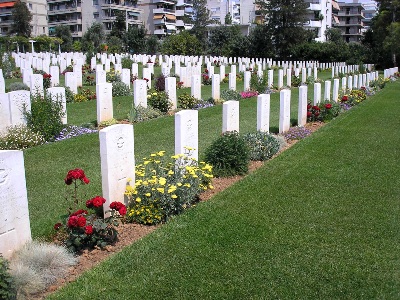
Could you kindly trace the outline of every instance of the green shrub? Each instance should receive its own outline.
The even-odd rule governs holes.
[[[2,136],[0,138],[0,150],[20,150],[30,148],[39,145],[44,144],[45,140],[43,136],[33,131],[27,127],[23,125],[14,125],[16,126],[11,126],[7,128],[7,132]]]
[[[250,88],[252,91],[256,91],[259,93],[264,93],[268,85],[268,83],[267,72],[264,72],[262,77],[259,77],[256,70],[251,74],[250,83]]]
[[[162,74],[155,79],[154,88],[158,91],[160,92],[165,91],[165,79],[166,77]]]
[[[110,83],[116,82],[120,82],[121,81],[121,77],[119,73],[115,73],[115,72],[112,68],[110,71],[106,73],[106,81]]]
[[[250,151],[250,159],[254,161],[263,161],[269,159],[280,150],[280,144],[274,136],[269,134],[265,132],[258,132],[254,133],[249,133],[243,136],[246,141]]]
[[[13,76],[13,71],[14,71],[16,67],[14,58],[10,55],[12,54],[4,53],[2,56],[0,52],[0,69],[2,69],[4,78],[12,78]]]
[[[294,76],[293,74],[291,81],[293,87],[299,87],[301,84],[301,78],[298,76]]]
[[[156,118],[161,117],[163,114],[157,109],[155,109],[151,107],[147,107],[147,108],[140,106],[140,105],[136,107],[133,105],[129,115],[128,116],[129,121],[132,123],[136,123]]]
[[[27,122],[27,126],[32,130],[40,134],[44,137],[46,141],[50,141],[59,134],[63,127],[62,118],[64,114],[62,105],[60,101],[54,101],[48,96],[43,97],[37,94],[38,95],[31,96],[31,110],[29,111],[24,110],[24,114],[26,118]]]
[[[7,89],[8,91],[8,92],[20,90],[25,90],[29,91],[30,89],[27,85],[22,82],[14,82],[10,84]]]
[[[134,62],[133,60],[127,57],[123,57],[121,60],[121,62],[122,68],[131,69],[132,65]]]
[[[247,144],[243,137],[242,137],[236,132],[226,132],[214,141],[212,143],[205,151],[205,161],[209,163],[213,166],[213,174],[218,177],[223,177],[246,174],[248,171],[248,166],[250,159],[250,152]]]
[[[164,92],[157,92],[157,91],[153,89],[148,92],[148,103],[149,105],[165,114],[169,111],[173,104],[169,101],[169,97],[167,93],[163,91]]]
[[[225,101],[233,100],[238,101],[242,98],[241,97],[240,93],[234,90],[226,89],[228,90],[222,90],[220,94],[221,99],[223,99]]]
[[[74,94],[69,87],[61,85],[60,86],[60,87],[64,87],[65,89],[66,104],[67,103],[73,103],[75,99],[74,98]]]
[[[120,81],[114,81],[116,82],[112,82],[112,96],[115,97],[124,96],[128,96],[132,94],[131,90],[130,90],[129,86],[124,83]]]
[[[16,299],[16,291],[13,278],[9,272],[8,261],[6,260],[0,255],[0,299],[9,300]]]
[[[178,98],[178,102],[177,104],[178,108],[185,109],[193,109],[199,102],[199,100],[192,96],[191,96],[187,93],[182,93]]]

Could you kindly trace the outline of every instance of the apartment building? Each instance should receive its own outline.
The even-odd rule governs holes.
[[[48,10],[49,35],[53,35],[55,31],[55,27],[59,25],[68,25],[74,39],[80,39],[89,27],[95,22],[99,22],[103,24],[107,34],[111,31],[113,22],[116,20],[116,15],[120,12],[124,12],[126,19],[126,26],[136,26],[142,24],[141,18],[142,10],[138,8],[138,4],[130,0],[51,0],[47,0]]]
[[[26,3],[28,8],[32,14],[31,29],[31,34],[33,37],[41,35],[48,35],[47,9],[47,5],[46,0],[29,0],[27,1],[21,1]],[[13,21],[12,18],[12,11],[16,2],[17,1],[11,0],[0,0],[0,36],[9,35]]]
[[[340,29],[342,33],[343,39],[347,42],[360,42],[362,36],[364,25],[362,20],[364,19],[363,11],[364,9],[361,2],[360,4],[357,0],[348,1],[344,2],[339,1],[340,10],[338,13],[339,24],[335,24],[335,27]]]
[[[305,0],[308,6],[308,19],[304,26],[309,30],[313,31],[315,34],[315,40],[321,42],[326,41],[325,31],[332,26],[332,5],[331,1],[323,0]]]

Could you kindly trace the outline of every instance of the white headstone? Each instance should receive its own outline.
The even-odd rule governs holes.
[[[302,78],[301,82],[304,83],[308,80],[307,79],[306,68],[302,68],[302,73],[301,71]]]
[[[32,74],[30,77],[30,90],[33,96],[34,95],[39,94],[42,96],[44,95],[43,80],[43,75],[41,74]]]
[[[349,90],[350,92],[353,88],[353,78],[352,76],[348,76],[348,80],[347,87]]]
[[[324,95],[324,100],[326,100],[330,101],[331,99],[331,82],[332,81],[328,80],[326,82],[325,80]]]
[[[236,75],[232,73],[229,73],[229,89],[232,90],[236,91]]]
[[[97,84],[96,87],[97,109],[97,122],[98,124],[104,121],[105,121],[109,120],[113,118],[113,111],[112,90],[112,83],[103,83],[101,84]]]
[[[103,206],[105,212],[109,210],[110,203],[116,201],[123,203],[127,205],[127,200],[124,196],[128,178],[131,178],[133,184],[135,181],[135,177],[134,140],[133,125],[122,124],[118,124],[104,128],[99,132],[101,165],[102,185],[102,190],[103,196],[106,200]]]
[[[272,70],[268,70],[268,87],[272,88],[273,86],[273,80],[274,82],[273,73],[274,71]]]
[[[286,89],[280,91],[280,107],[279,128],[279,133],[283,133],[289,130],[290,126],[290,109],[291,91]]]
[[[321,83],[314,83],[314,105],[318,105],[321,101]]]
[[[201,75],[193,75],[191,79],[191,96],[192,96],[197,99],[201,99]]]
[[[53,87],[59,85],[59,73],[60,75],[59,67],[57,66],[50,66],[51,83],[51,87]]]
[[[215,100],[219,100],[220,98],[220,79],[219,74],[214,74],[212,77],[212,98]]]
[[[347,88],[347,78],[346,77],[342,77],[342,91],[345,92]]]
[[[138,69],[138,65],[137,63],[133,63],[131,68],[132,72],[133,77],[134,76],[138,76],[139,74]]]
[[[71,91],[75,94],[77,94],[78,93],[77,84],[76,74],[73,72],[68,72],[66,73],[65,74],[65,86],[70,88]]]
[[[7,127],[11,125],[10,107],[9,102],[9,95],[4,93],[1,93],[0,96],[0,134],[4,133],[5,132]]]
[[[143,79],[146,80],[147,86],[150,90],[151,86],[151,69],[149,68],[143,68]]]
[[[5,93],[5,81],[1,73],[0,80],[0,94],[3,93]]]
[[[49,94],[53,101],[58,102],[60,102],[62,106],[64,115],[63,115],[62,119],[62,123],[65,124],[67,124],[67,110],[66,103],[65,88],[63,87],[53,87],[47,89],[47,93]]]
[[[104,65],[97,65],[96,68],[96,84],[106,83],[106,71],[104,71],[103,66]]]
[[[279,69],[278,74],[278,89],[281,89],[283,86],[283,69]]]
[[[9,103],[10,121],[12,125],[26,125],[26,121],[25,117],[23,113],[25,107],[28,112],[31,108],[30,93],[29,91],[21,90],[19,91],[13,91],[8,93],[9,99]]]
[[[257,130],[263,132],[269,132],[270,108],[270,94],[259,94],[257,98]]]
[[[189,157],[193,158],[198,160],[198,110],[183,110],[175,114],[175,154],[188,154],[188,150],[184,148],[187,147],[191,148]]]
[[[222,133],[227,132],[234,131],[239,132],[239,101],[235,101],[231,100],[223,103],[223,112]]]
[[[31,241],[31,234],[29,218],[28,202],[26,186],[23,152],[15,150],[0,150],[0,253],[6,258],[10,258],[13,252],[17,250],[27,242]]]
[[[121,81],[127,85],[129,88],[130,86],[130,69],[125,69],[125,68],[121,70]]]
[[[133,84],[134,92],[134,103],[135,107],[140,106],[147,108],[147,88],[146,81],[137,79],[138,80],[135,80]]]
[[[249,71],[245,71],[244,74],[244,91],[248,91],[250,90],[250,86],[251,72]]]
[[[73,68],[73,73],[75,74],[77,86],[80,87],[82,87],[82,67],[79,65],[74,65]]]
[[[289,67],[289,70],[288,68],[286,73],[287,79],[287,86],[290,87],[291,87],[292,83],[291,82],[292,71]]]
[[[177,107],[177,102],[176,83],[176,77],[169,77],[165,78],[165,92],[168,94],[169,100],[172,104],[172,108],[174,111]]]
[[[307,85],[303,85],[299,87],[299,98],[298,117],[298,125],[300,126],[304,126],[307,122],[307,108],[308,102],[307,95],[308,89]]]

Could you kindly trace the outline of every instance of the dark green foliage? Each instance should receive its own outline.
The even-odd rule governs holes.
[[[169,100],[169,96],[168,95],[165,91],[159,92],[150,90],[148,93],[150,96],[147,101],[149,105],[155,109],[157,109],[163,113],[167,113],[172,106],[172,104]]]
[[[0,299],[5,300],[12,300],[16,299],[16,291],[13,280],[12,276],[9,274],[8,261],[6,260],[0,255]]]
[[[14,82],[10,84],[7,88],[8,92],[20,90],[25,90],[29,91],[30,89],[27,85],[22,82]]]
[[[69,26],[65,25],[59,25],[55,27],[55,36],[63,40],[63,43],[60,45],[61,51],[66,52],[70,51],[72,50],[72,46],[73,40],[71,32]]]
[[[199,55],[202,51],[202,46],[198,39],[193,35],[189,34],[186,30],[178,34],[166,37],[161,46],[162,52],[168,55],[174,54],[177,55]]]
[[[162,92],[160,91],[165,91],[165,76],[163,74],[159,74],[161,75],[159,76],[155,79],[154,87],[156,90]]]
[[[243,137],[242,137],[236,132],[226,132],[214,141],[212,143],[205,151],[205,161],[213,166],[213,174],[218,177],[225,177],[237,175],[242,175],[248,173],[248,166],[250,158],[250,152],[247,144]]]
[[[19,0],[15,3],[15,4],[12,10],[12,14],[13,22],[11,28],[11,32],[17,34],[15,35],[26,37],[30,37],[31,33],[31,27],[30,23],[32,20],[32,14],[29,10],[26,3],[24,3]]]
[[[114,37],[118,37],[116,38],[122,39],[126,30],[126,19],[125,12],[123,11],[115,10],[115,14],[116,18],[112,25],[112,29],[109,35],[109,37],[113,36]],[[113,44],[109,44],[110,47]]]
[[[121,53],[123,48],[123,43],[122,39],[116,36],[110,35],[107,37],[108,53]]]
[[[272,33],[266,25],[256,25],[250,32],[248,39],[249,41],[247,45],[243,48],[248,49],[250,57],[257,57],[264,58],[275,57],[274,49],[272,43],[272,38],[271,40]]]
[[[83,51],[94,50],[100,50],[100,45],[103,41],[105,36],[104,31],[103,24],[101,23],[95,22],[89,27],[85,33],[82,38],[82,49]]]
[[[124,83],[120,81],[114,81],[116,82],[112,82],[112,96],[115,97],[124,96],[128,96],[132,94],[130,89],[129,86]]]
[[[121,60],[122,68],[126,68],[131,70],[132,64],[133,64],[133,60],[127,57],[123,57]]]
[[[221,99],[225,100],[226,101],[233,100],[237,101],[241,100],[241,96],[239,92],[238,92],[234,90],[228,89],[226,90],[222,90],[220,94]],[[213,102],[212,104],[214,104]]]
[[[199,101],[199,100],[192,96],[191,96],[187,93],[182,93],[178,98],[178,108],[187,109],[193,109]]]
[[[262,161],[270,159],[272,156],[278,152],[280,148],[280,144],[277,139],[273,136],[265,132],[258,132],[254,133],[249,133],[243,136],[250,150],[250,159],[254,161]]]
[[[131,110],[128,116],[129,121],[132,123],[136,123],[156,118],[161,117],[163,114],[157,109],[150,107],[145,108],[141,106],[140,105],[136,107],[133,105]]]
[[[158,52],[160,48],[160,44],[159,40],[156,35],[151,35],[147,37],[145,41],[146,50],[146,54],[150,54],[152,55]]]
[[[240,27],[236,25],[234,26],[218,26],[211,29],[210,30],[208,39],[209,49],[210,54],[218,56],[231,56],[235,45],[239,43],[242,39],[242,35],[240,31]]]
[[[65,86],[63,86],[65,89],[66,102],[69,103],[75,102],[74,101],[74,94],[69,87]]]
[[[250,82],[250,88],[252,91],[256,91],[261,94],[261,93],[265,93],[266,90],[268,86],[268,78],[267,76],[268,72],[263,72],[263,76],[261,77],[258,76],[257,71],[258,70],[254,70],[251,75]]]
[[[32,130],[40,134],[44,137],[46,141],[51,141],[55,136],[59,134],[63,127],[62,121],[63,111],[62,105],[60,101],[56,101],[47,95],[43,97],[38,94],[31,96],[31,110],[29,111],[24,110],[24,114],[27,120],[27,126]]]
[[[125,47],[128,52],[133,53],[141,53],[145,51],[146,47],[146,29],[142,26],[138,27],[134,26],[130,26],[123,36],[122,39]]]
[[[207,0],[194,0],[193,3],[193,13],[194,11],[193,20],[193,27],[191,30],[191,34],[194,34],[203,47],[205,47],[207,42],[207,25],[209,25],[213,22],[211,19],[211,14],[208,8],[207,7]]]

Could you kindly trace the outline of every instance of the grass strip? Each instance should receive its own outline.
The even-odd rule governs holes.
[[[396,82],[324,127],[312,136],[298,143],[259,170],[207,202],[200,204],[93,269],[49,298],[54,299],[84,298],[89,299],[265,299],[271,298],[290,299],[398,299],[400,295],[400,233],[399,211],[400,179],[398,175],[400,135],[396,133],[400,111],[398,94],[400,82]]]

